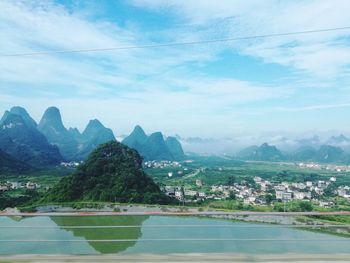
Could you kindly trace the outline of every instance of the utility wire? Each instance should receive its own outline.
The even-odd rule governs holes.
[[[178,42],[159,44],[128,46],[111,47],[103,48],[82,49],[62,50],[40,51],[35,52],[4,54],[0,54],[0,57],[9,57],[30,56],[52,54],[59,53],[80,53],[91,52],[114,51],[118,50],[141,49],[155,48],[170,47],[183,46],[196,45],[207,44],[245,40],[264,38],[268,38],[286,36],[308,34],[312,34],[317,33],[337,31],[344,30],[350,30],[350,25],[345,27],[332,28],[313,30],[299,31],[283,33],[279,33],[259,35],[246,36],[230,38],[217,39],[186,42]]]
[[[8,225],[10,226],[4,225],[0,225],[0,229],[4,228],[7,229],[103,229],[126,228],[350,228],[350,224],[338,225],[332,225],[328,224],[320,225],[315,224],[311,225],[300,225],[288,224],[274,225],[276,224],[268,225],[252,225],[248,224],[242,225],[201,225],[203,224],[196,225],[192,224],[188,225],[182,225],[179,224],[175,225],[109,225],[89,226],[91,225],[83,226],[73,226],[69,225],[65,226],[38,226],[32,225],[24,226]]]
[[[13,239],[6,239],[0,240],[0,243],[11,243],[9,242],[18,243],[24,243],[29,242],[27,243],[46,242],[72,242],[76,243],[83,242],[100,242],[104,243],[125,242],[151,242],[162,241],[160,242],[169,241],[176,241],[174,242],[183,241],[204,241],[208,242],[219,241],[249,241],[280,242],[289,242],[287,241],[296,242],[317,242],[315,243],[322,242],[350,242],[349,238],[337,239],[314,239],[316,238],[310,239],[294,239],[284,238],[280,239],[268,238],[150,238],[148,239],[89,239],[83,240],[79,239],[75,240],[65,239],[23,239],[19,240]]]

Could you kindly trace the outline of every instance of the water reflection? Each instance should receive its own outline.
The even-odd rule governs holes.
[[[76,217],[46,217],[34,217],[16,218],[0,217],[0,254],[83,254],[87,255],[105,253],[137,254],[142,253],[164,254],[171,253],[245,253],[249,254],[308,253],[349,253],[350,239],[297,229],[271,225],[267,226],[258,224],[238,222],[214,219],[189,217],[129,216],[98,216]],[[125,242],[94,242],[90,240],[111,240],[125,239],[132,240]],[[96,226],[139,226],[137,227],[115,228],[89,228]]]
[[[71,226],[120,226],[142,226],[143,223],[149,216],[136,216],[132,217],[128,216],[105,216],[67,217],[61,216],[63,217],[51,217],[51,220],[57,224],[60,228],[73,233],[74,237],[82,237],[86,240],[129,239],[137,240],[142,236],[141,227],[123,228],[71,228]],[[91,242],[87,242],[97,251],[101,253],[117,253],[123,251],[132,246],[135,245],[136,241],[118,242]],[[64,226],[70,226],[69,228]]]

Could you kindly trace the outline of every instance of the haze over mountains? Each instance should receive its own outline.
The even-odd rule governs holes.
[[[342,148],[336,146],[328,145],[322,145],[317,148],[310,146],[303,146],[299,148],[294,152],[284,153],[277,148],[276,146],[272,146],[264,142],[261,146],[251,146],[244,149],[238,152],[235,157],[239,159],[259,161],[293,161],[308,162],[331,163],[348,163],[350,159],[350,155],[345,152]]]
[[[195,153],[205,155],[228,155],[230,156],[235,155],[244,149],[253,145],[257,146],[266,142],[270,145],[276,146],[281,151],[286,154],[290,154],[299,150],[299,148],[308,146],[317,149],[323,145],[327,145],[339,147],[346,152],[350,152],[350,139],[343,134],[327,136],[323,135],[323,137],[316,135],[308,137],[297,137],[295,138],[291,137],[271,135],[257,136],[251,136],[247,135],[234,136],[231,138],[215,138],[183,137],[177,136],[178,139],[187,153]]]

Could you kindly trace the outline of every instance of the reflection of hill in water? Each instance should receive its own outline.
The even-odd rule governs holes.
[[[27,218],[31,218],[29,217],[15,216],[7,216],[8,218],[16,222],[19,222]]]
[[[50,217],[54,222],[63,229],[67,231],[71,231],[76,237],[82,237],[87,240],[118,239],[137,239],[141,237],[141,227],[129,228],[90,228],[92,229],[85,228],[81,229],[67,228],[63,227],[65,226],[129,226],[133,225],[140,226],[149,216],[84,216],[82,217]],[[137,243],[134,240],[129,242],[89,242],[90,245],[97,251],[101,253],[115,253],[123,251]]]

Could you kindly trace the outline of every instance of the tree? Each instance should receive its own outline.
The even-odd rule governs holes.
[[[313,210],[313,206],[312,206],[311,202],[303,201],[301,202],[299,202],[299,206],[301,211],[304,212],[308,212]]]
[[[235,181],[236,183],[236,179],[235,176],[231,176],[229,177],[228,177],[227,181],[227,185],[232,185],[230,186],[234,185]]]
[[[232,191],[230,191],[228,199],[232,200],[236,200],[236,194]]]
[[[275,198],[275,196],[271,194],[266,194],[265,196],[265,200],[267,204],[271,204],[271,203]]]

